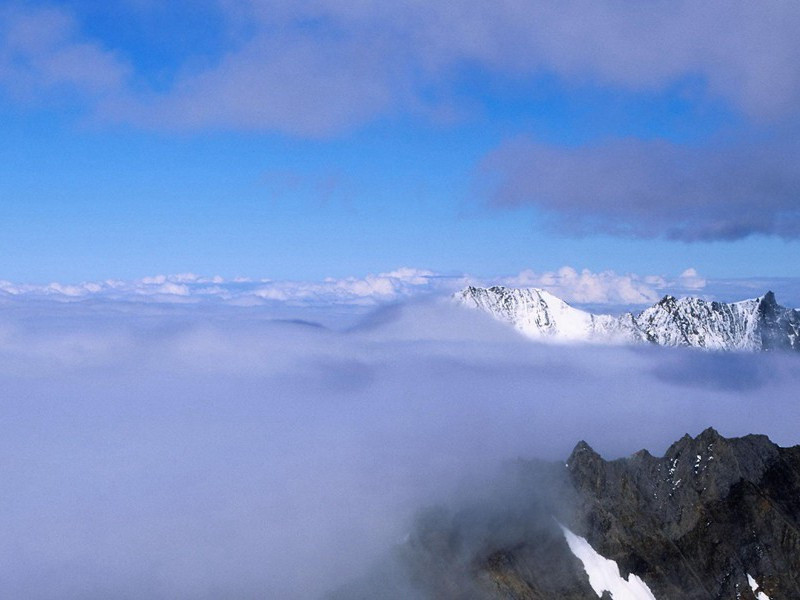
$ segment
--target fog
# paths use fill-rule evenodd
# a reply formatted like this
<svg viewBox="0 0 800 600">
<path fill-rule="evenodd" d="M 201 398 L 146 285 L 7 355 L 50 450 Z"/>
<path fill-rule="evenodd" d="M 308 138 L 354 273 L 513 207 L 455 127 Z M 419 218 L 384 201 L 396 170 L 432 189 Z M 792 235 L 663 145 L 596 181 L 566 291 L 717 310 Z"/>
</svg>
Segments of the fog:
<svg viewBox="0 0 800 600">
<path fill-rule="evenodd" d="M 609 459 L 646 447 L 658 455 L 679 436 L 713 426 L 726 436 L 763 432 L 782 445 L 798 444 L 798 357 L 778 354 L 744 355 L 644 347 L 536 345 L 481 314 L 431 299 L 384 307 L 358 318 L 302 312 L 273 314 L 261 308 L 138 305 L 111 301 L 93 303 L 9 302 L 0 307 L 0 556 L 0 596 L 33 598 L 318 598 L 370 570 L 374 561 L 404 539 L 418 510 L 455 501 L 467 489 L 480 489 L 507 460 L 525 456 L 563 461 L 581 438 Z"/>
</svg>

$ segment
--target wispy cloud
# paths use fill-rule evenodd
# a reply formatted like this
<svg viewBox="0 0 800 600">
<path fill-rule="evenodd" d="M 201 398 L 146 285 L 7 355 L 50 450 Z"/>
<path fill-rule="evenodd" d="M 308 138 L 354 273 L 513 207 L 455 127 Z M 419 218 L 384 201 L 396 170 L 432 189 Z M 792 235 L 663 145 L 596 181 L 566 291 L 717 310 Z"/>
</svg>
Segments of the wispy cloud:
<svg viewBox="0 0 800 600">
<path fill-rule="evenodd" d="M 79 24 L 72 13 L 55 7 L 25 8 L 21 5 L 13 4 L 0 10 L 0 87 L 13 97 L 27 103 L 39 104 L 50 101 L 76 100 L 94 106 L 128 94 L 132 67 L 118 55 L 104 46 L 102 42 L 88 38 L 81 33 Z"/>
<path fill-rule="evenodd" d="M 202 60 L 201 67 L 178 69 L 165 89 L 142 89 L 127 85 L 126 97 L 97 106 L 108 117 L 162 127 L 268 129 L 306 136 L 326 135 L 364 124 L 382 116 L 401 113 L 429 115 L 458 112 L 458 71 L 468 64 L 516 82 L 551 73 L 571 85 L 598 85 L 633 91 L 660 91 L 693 77 L 702 80 L 700 100 L 724 100 L 754 119 L 781 119 L 796 113 L 800 91 L 800 44 L 795 33 L 800 26 L 800 10 L 788 3 L 755 6 L 748 2 L 678 2 L 649 4 L 646 8 L 632 2 L 592 2 L 573 0 L 555 5 L 540 1 L 510 0 L 490 5 L 473 0 L 450 2 L 346 3 L 322 0 L 300 4 L 283 0 L 227 0 L 218 5 L 229 42 L 212 61 Z M 6 86 L 42 89 L 65 82 L 100 99 L 126 83 L 127 69 L 102 40 L 79 34 L 67 9 L 25 8 L 0 14 L 6 34 L 2 51 Z M 182 58 L 188 66 L 196 59 L 190 47 Z"/>
</svg>

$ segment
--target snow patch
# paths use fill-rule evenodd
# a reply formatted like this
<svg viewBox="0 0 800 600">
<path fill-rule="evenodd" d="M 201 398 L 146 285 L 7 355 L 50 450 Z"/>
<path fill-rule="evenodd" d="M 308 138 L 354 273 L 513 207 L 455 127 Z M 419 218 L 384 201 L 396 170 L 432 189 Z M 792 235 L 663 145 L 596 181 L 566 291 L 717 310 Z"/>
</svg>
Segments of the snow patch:
<svg viewBox="0 0 800 600">
<path fill-rule="evenodd" d="M 644 581 L 631 572 L 627 580 L 621 576 L 617 563 L 602 556 L 593 549 L 586 539 L 578 536 L 562 525 L 560 525 L 569 547 L 572 552 L 581 562 L 589 578 L 590 585 L 600 598 L 606 590 L 610 592 L 615 600 L 655 600 L 655 597 Z"/>
<path fill-rule="evenodd" d="M 759 591 L 760 587 L 757 583 L 755 579 L 749 574 L 747 574 L 748 582 L 754 594 L 758 600 L 770 600 L 769 596 L 765 593 L 763 591 Z"/>
</svg>

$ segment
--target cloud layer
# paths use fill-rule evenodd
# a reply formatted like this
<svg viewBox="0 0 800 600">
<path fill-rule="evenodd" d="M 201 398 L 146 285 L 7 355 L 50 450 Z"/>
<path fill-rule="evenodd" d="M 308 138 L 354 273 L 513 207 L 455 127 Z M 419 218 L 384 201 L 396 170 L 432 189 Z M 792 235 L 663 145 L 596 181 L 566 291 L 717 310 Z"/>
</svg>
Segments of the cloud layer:
<svg viewBox="0 0 800 600">
<path fill-rule="evenodd" d="M 751 144 L 742 146 L 686 147 L 666 142 L 626 139 L 599 145 L 574 148 L 559 148 L 526 140 L 517 140 L 500 147 L 487 157 L 483 166 L 485 181 L 495 206 L 508 208 L 534 206 L 552 218 L 560 228 L 578 234 L 598 232 L 647 238 L 662 237 L 686 241 L 735 240 L 755 234 L 771 234 L 794 239 L 800 234 L 800 150 L 795 142 L 777 145 Z"/>
<path fill-rule="evenodd" d="M 280 303 L 292 305 L 327 305 L 336 304 L 373 306 L 377 303 L 391 301 L 417 294 L 429 293 L 446 286 L 451 279 L 427 270 L 402 267 L 393 271 L 361 277 L 329 278 L 317 282 L 281 281 L 266 279 L 207 277 L 191 273 L 152 276 L 136 280 L 109 280 L 76 284 L 64 284 L 56 282 L 44 285 L 19 284 L 0 280 L 0 298 L 32 297 L 62 300 L 96 298 L 114 300 L 189 303 L 204 301 L 216 301 L 247 306 L 269 303 Z"/>
<path fill-rule="evenodd" d="M 19 284 L 0 280 L 0 297 L 7 300 L 31 298 L 67 301 L 94 300 L 187 304 L 209 302 L 244 306 L 277 305 L 302 307 L 349 306 L 367 308 L 404 299 L 451 294 L 469 284 L 543 288 L 570 302 L 578 304 L 623 305 L 650 304 L 663 295 L 664 290 L 697 292 L 705 287 L 705 280 L 693 269 L 688 269 L 679 277 L 670 279 L 657 275 L 617 274 L 613 270 L 596 273 L 584 268 L 581 272 L 566 266 L 556 271 L 535 272 L 529 269 L 513 277 L 483 278 L 467 275 L 442 275 L 429 270 L 404 267 L 388 272 L 362 277 L 330 278 L 315 282 L 239 278 L 228 280 L 218 276 L 206 277 L 193 274 L 161 275 L 131 281 L 113 280 L 75 284 L 52 283 L 44 285 Z"/>
<path fill-rule="evenodd" d="M 316 598 L 368 570 L 373 560 L 402 540 L 418 508 L 447 500 L 461 486 L 491 478 L 503 460 L 524 456 L 563 459 L 577 440 L 585 439 L 607 456 L 623 455 L 645 446 L 658 453 L 684 432 L 696 433 L 712 424 L 726 436 L 761 431 L 783 444 L 797 443 L 796 357 L 716 355 L 662 349 L 568 348 L 535 345 L 478 313 L 430 302 L 391 305 L 344 332 L 271 319 L 266 311 L 237 307 L 177 307 L 155 311 L 150 305 L 59 303 L 35 300 L 0 312 L 0 475 L 4 482 L 0 496 L 0 558 L 6 567 L 0 574 L 2 595 L 35 599 L 112 597 L 187 598 L 251 597 Z"/>
<path fill-rule="evenodd" d="M 455 275 L 408 267 L 362 277 L 328 278 L 321 281 L 302 281 L 238 278 L 207 277 L 194 274 L 160 275 L 134 280 L 109 280 L 74 284 L 54 282 L 42 285 L 24 284 L 0 280 L 0 307 L 35 301 L 94 304 L 149 304 L 155 307 L 175 305 L 224 305 L 268 309 L 273 316 L 285 318 L 330 314 L 335 307 L 344 324 L 373 308 L 401 301 L 447 296 L 469 285 L 541 288 L 574 305 L 600 312 L 617 312 L 650 305 L 666 294 L 732 301 L 761 296 L 768 290 L 775 291 L 780 302 L 788 306 L 800 306 L 800 282 L 796 279 L 757 278 L 734 280 L 707 279 L 694 268 L 688 268 L 675 277 L 655 274 L 618 273 L 612 270 L 597 272 L 565 266 L 554 271 L 535 271 L 528 268 L 513 276 L 481 277 L 467 274 Z"/>
<path fill-rule="evenodd" d="M 469 65 L 516 81 L 552 73 L 570 85 L 596 84 L 629 91 L 661 91 L 692 77 L 703 81 L 701 97 L 724 100 L 756 119 L 782 118 L 795 112 L 800 96 L 800 44 L 795 33 L 800 26 L 800 10 L 790 2 L 756 6 L 748 2 L 657 2 L 642 6 L 634 2 L 570 0 L 555 7 L 544 1 L 508 0 L 490 5 L 473 0 L 422 2 L 408 0 L 387 5 L 373 2 L 349 3 L 321 0 L 299 4 L 282 0 L 227 0 L 209 3 L 217 12 L 215 27 L 225 29 L 228 43 L 213 60 L 199 60 L 200 67 L 178 69 L 166 90 L 139 90 L 127 76 L 130 64 L 141 83 L 149 73 L 138 72 L 134 56 L 123 62 L 104 46 L 109 42 L 80 35 L 66 10 L 33 5 L 0 13 L 0 22 L 7 33 L 0 51 L 0 81 L 13 88 L 26 78 L 30 87 L 42 90 L 63 84 L 93 96 L 101 112 L 121 119 L 187 127 L 223 127 L 270 129 L 305 135 L 323 135 L 394 113 L 446 114 L 459 104 L 455 84 L 461 69 Z M 188 66 L 199 59 L 189 48 L 180 59 Z M 125 91 L 125 97 L 107 101 L 107 91 Z M 143 2 L 138 9 L 143 13 L 154 10 Z"/>
</svg>

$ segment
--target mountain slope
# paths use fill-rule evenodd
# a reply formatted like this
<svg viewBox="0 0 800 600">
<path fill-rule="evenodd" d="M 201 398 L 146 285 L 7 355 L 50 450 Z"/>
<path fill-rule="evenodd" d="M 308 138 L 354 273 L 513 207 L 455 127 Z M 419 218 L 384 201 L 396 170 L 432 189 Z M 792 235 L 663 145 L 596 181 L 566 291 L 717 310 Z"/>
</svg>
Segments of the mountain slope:
<svg viewBox="0 0 800 600">
<path fill-rule="evenodd" d="M 500 286 L 484 288 L 470 286 L 454 295 L 455 299 L 463 305 L 482 310 L 499 320 L 508 323 L 531 338 L 568 342 L 581 341 L 597 343 L 629 343 L 648 342 L 668 346 L 687 346 L 716 350 L 758 351 L 779 349 L 800 351 L 800 311 L 779 306 L 772 291 L 760 298 L 731 303 L 711 302 L 695 298 L 677 299 L 668 295 L 653 306 L 636 315 L 628 313 L 620 316 L 596 315 L 575 308 L 544 290 L 507 288 Z"/>
<path fill-rule="evenodd" d="M 418 598 L 454 598 L 536 600 L 587 600 L 598 597 L 617 600 L 658 600 L 779 599 L 800 598 L 800 447 L 782 448 L 760 435 L 728 439 L 709 428 L 695 438 L 686 436 L 671 446 L 661 458 L 643 450 L 626 459 L 606 461 L 582 441 L 564 464 L 521 460 L 510 467 L 508 479 L 491 496 L 451 512 L 439 508 L 423 515 L 397 554 Z"/>
</svg>

